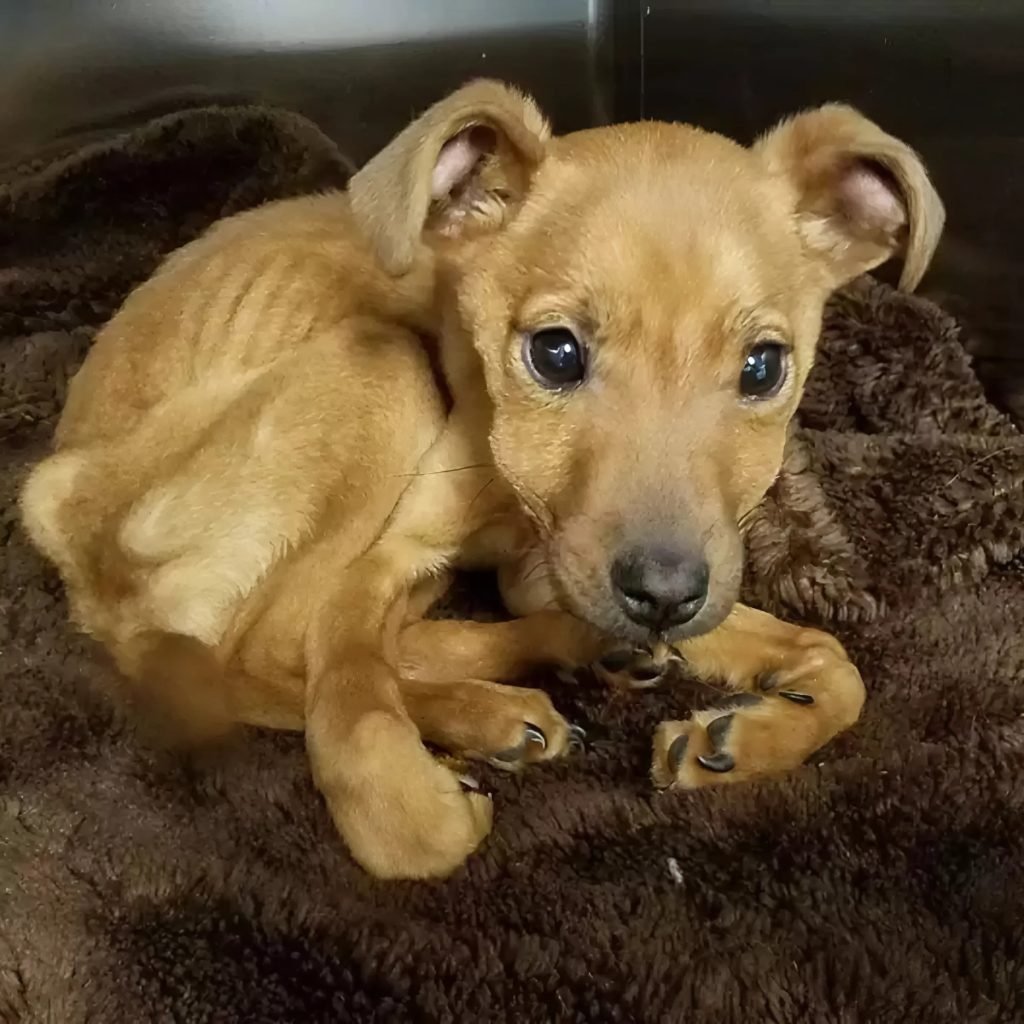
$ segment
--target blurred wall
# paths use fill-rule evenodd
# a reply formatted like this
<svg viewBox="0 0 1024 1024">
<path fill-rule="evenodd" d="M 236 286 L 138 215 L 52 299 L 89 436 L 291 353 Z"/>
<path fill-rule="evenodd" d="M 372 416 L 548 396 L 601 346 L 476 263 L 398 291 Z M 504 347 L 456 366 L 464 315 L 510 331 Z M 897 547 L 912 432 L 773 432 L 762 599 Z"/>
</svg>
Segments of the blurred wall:
<svg viewBox="0 0 1024 1024">
<path fill-rule="evenodd" d="M 0 0 L 0 150 L 7 155 L 28 149 L 67 131 L 128 116 L 140 108 L 172 107 L 186 96 L 256 97 L 296 109 L 315 119 L 360 161 L 370 154 L 414 113 L 472 76 L 489 75 L 514 80 L 535 93 L 563 131 L 605 118 L 609 99 L 599 44 L 604 6 L 593 0 Z"/>
</svg>

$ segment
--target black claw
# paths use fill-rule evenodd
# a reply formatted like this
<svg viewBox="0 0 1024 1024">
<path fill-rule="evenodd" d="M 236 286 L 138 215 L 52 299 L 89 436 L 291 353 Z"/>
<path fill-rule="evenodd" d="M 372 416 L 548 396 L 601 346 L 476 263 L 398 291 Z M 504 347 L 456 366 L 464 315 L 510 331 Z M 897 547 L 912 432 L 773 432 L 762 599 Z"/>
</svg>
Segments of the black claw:
<svg viewBox="0 0 1024 1024">
<path fill-rule="evenodd" d="M 476 793 L 485 797 L 492 798 L 494 794 L 490 788 L 482 785 L 480 781 L 470 776 L 459 776 L 459 781 L 464 793 Z"/>
<path fill-rule="evenodd" d="M 707 725 L 706 730 L 709 738 L 716 753 L 719 752 L 724 745 L 733 722 L 733 714 L 729 713 L 715 718 Z"/>
<path fill-rule="evenodd" d="M 673 741 L 668 750 L 667 755 L 668 764 L 670 772 L 674 774 L 678 771 L 679 766 L 682 762 L 685 755 L 689 739 L 688 735 L 684 733 L 679 736 Z"/>
<path fill-rule="evenodd" d="M 711 755 L 698 755 L 697 760 L 705 769 L 718 773 L 724 773 L 733 770 L 735 766 L 735 760 L 733 756 L 722 749 L 726 741 L 733 722 L 733 714 L 729 713 L 716 718 L 707 725 L 706 730 L 714 750 Z"/>
<path fill-rule="evenodd" d="M 635 667 L 631 672 L 632 677 L 637 681 L 646 683 L 651 682 L 657 679 L 661 676 L 663 671 L 661 667 L 652 664 L 648 665 Z"/>
<path fill-rule="evenodd" d="M 545 734 L 537 727 L 531 724 L 527 723 L 525 728 L 526 742 L 531 742 L 540 745 L 542 750 L 546 750 L 547 746 L 547 742 Z"/>
<path fill-rule="evenodd" d="M 600 660 L 601 666 L 608 671 L 615 673 L 620 672 L 627 668 L 634 660 L 636 656 L 635 652 L 631 650 L 618 650 L 610 653 Z"/>
<path fill-rule="evenodd" d="M 586 732 L 581 726 L 573 724 L 569 726 L 569 745 L 571 750 L 586 750 Z"/>
<path fill-rule="evenodd" d="M 718 773 L 725 773 L 734 769 L 735 765 L 735 761 L 732 755 L 726 752 L 718 752 L 711 755 L 698 755 L 697 760 L 705 769 Z"/>
<path fill-rule="evenodd" d="M 810 705 L 815 703 L 813 695 L 791 691 L 783 691 L 779 690 L 778 696 L 799 704 L 806 705 Z"/>
<path fill-rule="evenodd" d="M 742 693 L 729 697 L 724 706 L 735 709 L 757 705 L 763 703 L 764 698 L 760 695 L 749 693 Z"/>
<path fill-rule="evenodd" d="M 768 691 L 774 689 L 778 684 L 778 679 L 776 673 L 772 672 L 764 672 L 756 678 L 756 687 L 762 691 Z"/>
<path fill-rule="evenodd" d="M 498 767 L 506 767 L 510 765 L 515 766 L 522 760 L 526 745 L 525 741 L 516 747 L 497 752 L 490 756 L 490 760 Z"/>
</svg>

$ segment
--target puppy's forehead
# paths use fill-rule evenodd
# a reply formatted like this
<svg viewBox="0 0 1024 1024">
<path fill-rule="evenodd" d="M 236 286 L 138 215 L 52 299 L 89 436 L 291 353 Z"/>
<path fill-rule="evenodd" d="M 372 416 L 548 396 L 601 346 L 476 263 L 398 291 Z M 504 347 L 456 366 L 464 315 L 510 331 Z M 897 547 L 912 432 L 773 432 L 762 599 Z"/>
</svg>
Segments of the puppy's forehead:
<svg viewBox="0 0 1024 1024">
<path fill-rule="evenodd" d="M 603 126 L 552 137 L 547 144 L 547 154 L 557 160 L 580 164 L 599 162 L 607 166 L 635 166 L 639 163 L 671 161 L 678 158 L 705 161 L 718 159 L 745 162 L 750 155 L 749 150 L 727 137 L 687 124 L 650 121 Z"/>
<path fill-rule="evenodd" d="M 726 137 L 689 126 L 651 122 L 593 129 L 553 139 L 537 182 L 540 192 L 573 203 L 587 203 L 593 213 L 626 214 L 643 219 L 649 214 L 649 223 L 682 228 L 699 222 L 700 216 L 724 215 L 730 220 L 745 218 L 758 222 L 757 213 L 770 215 L 786 207 L 786 195 L 781 183 L 770 175 L 758 155 Z"/>
<path fill-rule="evenodd" d="M 768 174 L 756 154 L 721 136 L 683 125 L 648 123 L 595 129 L 555 139 L 536 179 L 533 198 L 519 228 L 538 276 L 555 288 L 592 292 L 613 301 L 642 296 L 652 315 L 659 306 L 670 319 L 685 310 L 756 306 L 771 295 L 791 291 L 801 268 L 800 249 L 786 188 Z"/>
</svg>

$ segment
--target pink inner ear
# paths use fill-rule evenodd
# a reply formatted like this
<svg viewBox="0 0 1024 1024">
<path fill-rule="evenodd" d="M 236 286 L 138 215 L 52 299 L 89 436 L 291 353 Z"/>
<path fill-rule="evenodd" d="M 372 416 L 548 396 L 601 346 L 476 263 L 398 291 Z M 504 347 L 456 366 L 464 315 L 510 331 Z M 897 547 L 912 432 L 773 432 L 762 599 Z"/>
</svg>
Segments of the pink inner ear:
<svg viewBox="0 0 1024 1024">
<path fill-rule="evenodd" d="M 450 196 L 457 186 L 465 182 L 482 156 L 491 150 L 487 143 L 492 141 L 491 133 L 479 126 L 474 126 L 463 130 L 445 143 L 440 152 L 433 171 L 431 182 L 431 197 L 436 200 Z"/>
<path fill-rule="evenodd" d="M 884 173 L 876 170 L 868 163 L 856 163 L 845 172 L 839 184 L 839 206 L 850 219 L 869 229 L 894 232 L 907 222 L 907 213 L 895 183 L 888 181 Z"/>
</svg>

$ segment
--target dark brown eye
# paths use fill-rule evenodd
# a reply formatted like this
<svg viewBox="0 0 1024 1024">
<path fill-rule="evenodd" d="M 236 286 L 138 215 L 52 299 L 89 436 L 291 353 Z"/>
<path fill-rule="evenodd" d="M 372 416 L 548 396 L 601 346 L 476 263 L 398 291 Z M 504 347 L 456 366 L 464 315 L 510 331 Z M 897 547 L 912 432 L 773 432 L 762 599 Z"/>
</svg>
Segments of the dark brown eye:
<svg viewBox="0 0 1024 1024">
<path fill-rule="evenodd" d="M 585 349 L 570 329 L 563 327 L 552 327 L 539 330 L 524 339 L 523 358 L 528 369 L 535 380 L 545 388 L 554 389 L 566 389 L 579 384 L 585 376 Z"/>
<path fill-rule="evenodd" d="M 788 360 L 787 349 L 782 344 L 772 341 L 758 342 L 746 355 L 740 377 L 740 392 L 745 397 L 755 399 L 767 399 L 777 394 L 786 378 Z"/>
</svg>

